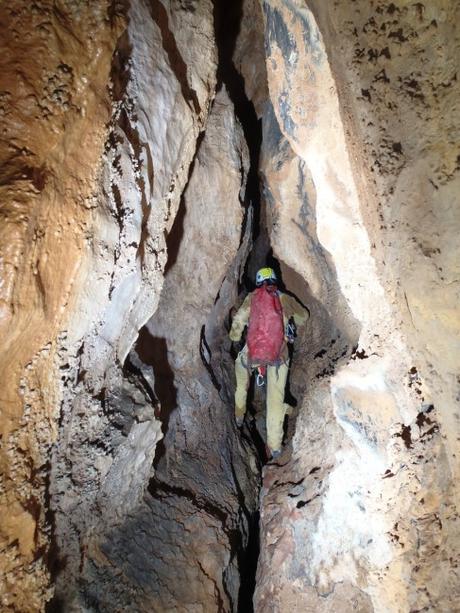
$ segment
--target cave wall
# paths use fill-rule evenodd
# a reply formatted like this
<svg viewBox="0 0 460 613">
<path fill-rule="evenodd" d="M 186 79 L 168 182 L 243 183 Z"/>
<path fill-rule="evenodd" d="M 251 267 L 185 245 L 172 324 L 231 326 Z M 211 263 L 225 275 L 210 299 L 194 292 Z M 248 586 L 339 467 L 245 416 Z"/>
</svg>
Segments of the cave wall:
<svg viewBox="0 0 460 613">
<path fill-rule="evenodd" d="M 458 597 L 458 412 L 458 254 L 455 247 L 458 225 L 454 198 L 458 190 L 458 6 L 449 0 L 434 3 L 359 1 L 245 0 L 231 16 L 243 18 L 235 44 L 215 40 L 226 33 L 225 11 L 208 1 L 54 2 L 27 3 L 18 0 L 2 7 L 1 163 L 2 217 L 2 434 L 2 606 L 6 611 L 38 611 L 55 592 L 53 606 L 67 610 L 234 610 L 248 605 L 244 578 L 250 574 L 245 556 L 257 502 L 259 463 L 247 430 L 238 435 L 232 421 L 233 366 L 227 332 L 231 307 L 240 302 L 243 276 L 257 266 L 258 254 L 248 261 L 254 212 L 248 198 L 248 175 L 260 171 L 262 240 L 252 249 L 263 254 L 268 238 L 287 285 L 311 311 L 310 323 L 297 339 L 289 386 L 297 405 L 288 423 L 286 449 L 279 461 L 264 467 L 261 497 L 261 547 L 254 604 L 256 611 L 303 610 L 379 611 L 454 610 Z M 251 106 L 238 89 L 240 80 L 263 126 L 260 161 L 245 110 Z"/>
<path fill-rule="evenodd" d="M 458 186 L 458 153 L 455 145 L 459 111 L 455 101 L 458 93 L 457 60 L 460 41 L 457 24 L 459 7 L 448 1 L 435 4 L 404 2 L 392 4 L 376 3 L 372 13 L 359 3 L 350 14 L 348 6 L 340 3 L 328 12 L 319 4 L 312 4 L 326 39 L 342 31 L 337 24 L 347 22 L 340 45 L 332 46 L 328 52 L 340 99 L 345 131 L 349 133 L 348 146 L 363 205 L 363 212 L 382 283 L 396 306 L 404 328 L 406 342 L 423 368 L 423 383 L 437 401 L 450 446 L 455 447 L 458 430 L 458 421 L 452 408 L 458 394 L 458 382 L 455 377 L 455 365 L 458 354 L 458 318 L 456 313 L 458 266 L 455 238 L 458 228 L 454 194 Z M 451 454 L 449 460 L 451 470 L 457 471 L 458 465 Z"/>
<path fill-rule="evenodd" d="M 458 52 L 458 33 L 451 28 L 458 8 L 451 2 L 435 8 L 418 3 L 310 3 L 263 1 L 269 96 L 276 120 L 271 111 L 264 116 L 267 133 L 279 142 L 271 148 L 269 137 L 264 140 L 262 162 L 272 226 L 271 243 L 294 286 L 303 289 L 299 276 L 307 282 L 313 316 L 293 365 L 293 390 L 306 390 L 298 413 L 291 451 L 279 467 L 266 467 L 261 500 L 261 554 L 254 605 L 258 611 L 297 610 L 453 610 L 458 596 L 458 519 L 455 477 L 458 466 L 458 421 L 455 415 L 458 389 L 453 361 L 458 358 L 457 255 L 453 236 L 458 232 L 453 195 L 458 186 L 457 151 L 449 135 L 458 119 L 455 59 Z M 300 375 L 296 360 L 306 364 Z M 305 239 L 294 240 L 302 229 Z"/>
<path fill-rule="evenodd" d="M 66 243 L 55 255 L 64 275 L 71 265 L 77 269 L 53 335 L 45 329 L 39 360 L 46 358 L 21 385 L 28 402 L 22 421 L 11 425 L 12 458 L 23 454 L 26 467 L 37 474 L 23 440 L 25 428 L 39 424 L 40 482 L 26 474 L 16 486 L 10 484 L 7 502 L 24 493 L 24 481 L 34 497 L 17 503 L 24 517 L 12 514 L 5 546 L 13 562 L 6 578 L 4 606 L 16 611 L 40 610 L 53 595 L 51 607 L 58 610 L 149 610 L 236 609 L 241 598 L 241 573 L 257 496 L 259 470 L 251 442 L 238 441 L 230 407 L 233 361 L 221 352 L 228 314 L 235 301 L 250 238 L 250 214 L 244 195 L 249 162 L 247 145 L 224 86 L 216 99 L 217 55 L 214 8 L 211 2 L 133 2 L 107 6 L 100 16 L 113 35 L 101 82 L 87 87 L 99 87 L 106 100 L 99 142 L 94 137 L 96 126 L 88 122 L 88 144 L 80 125 L 75 126 L 81 156 L 93 172 L 87 179 L 89 196 L 81 202 L 87 220 L 70 213 L 69 224 L 83 230 L 80 260 Z M 65 20 L 66 35 L 60 41 L 89 35 L 78 30 L 80 18 L 89 29 L 95 23 L 74 7 Z M 172 371 L 173 405 L 161 394 L 167 380 L 162 364 Z M 26 539 L 30 534 L 32 567 L 25 567 Z M 46 275 L 51 275 L 57 261 L 42 261 Z M 42 414 L 49 410 L 49 430 L 44 430 Z M 21 348 L 28 360 L 35 350 L 29 345 Z M 48 10 L 60 22 L 62 15 L 55 6 Z M 66 148 L 58 142 L 58 157 L 62 161 Z M 162 294 L 162 302 L 157 317 L 144 327 L 157 309 Z M 23 13 L 30 17 L 36 9 L 25 6 Z M 77 62 L 78 47 L 67 52 Z M 19 384 L 9 372 L 12 391 Z M 70 119 L 62 127 L 68 137 Z M 211 106 L 213 111 L 203 139 Z M 46 254 L 55 247 L 51 239 Z M 65 165 L 59 171 L 73 173 Z M 168 440 L 156 449 L 163 436 Z"/>
<path fill-rule="evenodd" d="M 141 499 L 133 502 L 132 483 L 122 493 L 117 516 L 110 522 L 110 512 L 104 508 L 97 529 L 91 517 L 91 532 L 85 540 L 85 562 L 79 574 L 77 600 L 80 605 L 95 603 L 102 610 L 176 611 L 237 610 L 240 597 L 242 558 L 247 543 L 251 518 L 256 509 L 259 472 L 251 445 L 240 442 L 233 424 L 228 387 L 230 363 L 224 369 L 221 348 L 226 332 L 223 322 L 237 297 L 236 284 L 247 248 L 247 241 L 241 241 L 241 223 L 245 213 L 244 192 L 248 163 L 248 154 L 242 130 L 235 117 L 232 104 L 224 87 L 216 94 L 203 137 L 200 141 L 177 217 L 168 239 L 169 258 L 158 308 L 141 332 L 135 347 L 129 356 L 129 361 L 154 379 L 152 388 L 159 401 L 157 416 L 165 437 L 157 451 L 154 466 L 149 475 L 139 475 L 139 480 L 148 486 Z M 110 472 L 103 485 L 103 495 L 111 506 L 120 486 L 119 474 L 109 484 Z M 138 463 L 139 445 L 132 445 L 131 466 Z M 67 598 L 69 572 L 65 583 L 58 592 Z"/>
<path fill-rule="evenodd" d="M 90 258 L 86 244 L 93 222 L 92 210 L 99 166 L 111 112 L 111 103 L 108 88 L 112 54 L 123 27 L 123 17 L 118 8 L 110 3 L 47 2 L 33 3 L 19 1 L 1 5 L 1 113 L 2 121 L 1 154 L 1 315 L 2 341 L 0 352 L 1 390 L 1 508 L 1 578 L 2 610 L 38 611 L 48 593 L 48 574 L 46 558 L 49 542 L 49 523 L 46 519 L 46 487 L 49 477 L 49 452 L 52 441 L 56 440 L 59 406 L 60 364 L 65 364 L 60 355 L 61 338 L 75 305 Z"/>
<path fill-rule="evenodd" d="M 63 607 L 100 606 L 105 607 L 124 606 L 137 601 L 132 594 L 137 582 L 132 569 L 126 571 L 134 586 L 114 579 L 111 558 L 115 567 L 120 553 L 116 546 L 120 526 L 131 525 L 132 529 L 121 533 L 129 539 L 136 528 L 141 534 L 159 519 L 144 502 L 144 492 L 153 473 L 152 464 L 157 443 L 162 436 L 161 423 L 155 414 L 158 404 L 152 384 L 152 373 L 137 371 L 136 359 L 125 361 L 141 327 L 156 309 L 163 284 L 163 270 L 167 262 L 166 237 L 172 226 L 197 148 L 199 134 L 205 126 L 216 83 L 216 58 L 212 4 L 207 1 L 184 6 L 179 2 L 165 6 L 159 2 L 136 2 L 131 4 L 127 13 L 128 26 L 114 56 L 112 72 L 114 83 L 114 106 L 101 173 L 102 187 L 94 245 L 98 255 L 87 281 L 87 294 L 93 298 L 95 278 L 102 299 L 93 326 L 82 339 L 78 330 L 77 384 L 71 386 L 65 396 L 59 444 L 54 450 L 51 492 L 59 559 L 66 561 L 57 578 L 56 599 Z M 147 570 L 137 578 L 140 591 L 148 575 Z M 125 562 L 127 551 L 121 551 L 121 561 Z M 80 321 L 88 321 L 84 312 Z"/>
<path fill-rule="evenodd" d="M 214 93 L 216 78 L 216 55 L 212 3 L 172 3 L 165 8 L 161 2 L 42 3 L 31 5 L 19 2 L 4 8 L 4 85 L 2 89 L 4 124 L 2 183 L 8 205 L 4 207 L 2 324 L 6 332 L 2 352 L 2 374 L 8 385 L 2 389 L 3 501 L 9 519 L 2 524 L 3 606 L 19 611 L 40 610 L 50 596 L 49 573 L 66 562 L 61 578 L 71 603 L 86 540 L 102 515 L 117 516 L 125 503 L 125 513 L 143 494 L 161 428 L 154 416 L 155 401 L 150 388 L 133 375 L 125 375 L 122 365 L 137 336 L 158 302 L 166 259 L 165 236 L 171 227 Z M 56 561 L 50 540 L 60 552 Z M 136 473 L 129 463 L 137 456 Z"/>
</svg>

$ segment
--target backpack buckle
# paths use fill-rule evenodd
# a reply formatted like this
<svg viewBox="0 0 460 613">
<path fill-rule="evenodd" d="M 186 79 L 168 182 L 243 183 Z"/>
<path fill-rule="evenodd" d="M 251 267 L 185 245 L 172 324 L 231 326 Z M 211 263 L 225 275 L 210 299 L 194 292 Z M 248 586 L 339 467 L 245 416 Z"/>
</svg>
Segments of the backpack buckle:
<svg viewBox="0 0 460 613">
<path fill-rule="evenodd" d="M 264 367 L 259 367 L 257 370 L 256 383 L 258 387 L 261 387 L 265 385 L 265 380 L 266 368 Z"/>
<path fill-rule="evenodd" d="M 286 326 L 285 334 L 287 342 L 292 344 L 295 340 L 296 334 L 296 328 L 294 323 L 288 322 Z"/>
</svg>

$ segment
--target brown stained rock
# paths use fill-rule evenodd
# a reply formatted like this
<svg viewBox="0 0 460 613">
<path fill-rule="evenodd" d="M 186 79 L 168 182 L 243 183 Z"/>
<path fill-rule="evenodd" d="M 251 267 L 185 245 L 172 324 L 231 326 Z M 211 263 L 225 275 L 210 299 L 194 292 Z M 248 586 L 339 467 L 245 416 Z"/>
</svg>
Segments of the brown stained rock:
<svg viewBox="0 0 460 613">
<path fill-rule="evenodd" d="M 175 3 L 166 10 L 161 3 L 134 2 L 129 6 L 127 31 L 120 40 L 113 59 L 112 74 L 114 89 L 113 113 L 102 166 L 102 188 L 96 199 L 94 231 L 90 244 L 93 256 L 91 268 L 86 277 L 77 312 L 70 328 L 70 373 L 75 376 L 63 391 L 63 405 L 59 441 L 53 456 L 51 485 L 52 505 L 56 520 L 55 534 L 63 567 L 57 578 L 57 600 L 69 607 L 78 606 L 90 591 L 92 561 L 85 562 L 85 552 L 95 549 L 94 537 L 120 524 L 142 504 L 143 494 L 151 476 L 156 444 L 162 436 L 156 416 L 158 404 L 149 373 L 145 373 L 135 357 L 125 360 L 142 326 L 157 308 L 166 258 L 165 236 L 173 223 L 197 145 L 198 136 L 205 123 L 210 102 L 214 96 L 216 51 L 212 34 L 212 3 L 204 2 L 197 7 Z M 193 53 L 189 41 L 200 48 L 201 62 L 193 71 L 183 71 Z M 192 75 L 202 83 L 195 89 L 191 82 Z"/>
<path fill-rule="evenodd" d="M 455 371 L 459 353 L 459 319 L 457 314 L 458 246 L 459 217 L 454 203 L 460 180 L 460 171 L 455 135 L 459 121 L 458 96 L 460 86 L 457 77 L 460 36 L 458 29 L 459 6 L 447 0 L 435 4 L 417 3 L 406 5 L 377 2 L 372 12 L 366 8 L 367 3 L 338 2 L 327 9 L 323 3 L 312 2 L 325 38 L 341 42 L 331 46 L 328 55 L 342 104 L 342 115 L 348 136 L 347 141 L 368 230 L 382 282 L 394 299 L 396 308 L 404 323 L 406 341 L 423 367 L 423 378 L 438 403 L 449 444 L 454 449 L 459 426 L 450 409 L 456 402 L 457 386 Z M 456 471 L 456 460 L 450 459 L 451 469 Z"/>
<path fill-rule="evenodd" d="M 138 501 L 146 484 L 157 440 L 162 436 L 150 408 L 155 402 L 148 389 L 140 392 L 139 376 L 129 375 L 135 383 L 125 380 L 120 365 L 134 342 L 140 326 L 153 314 L 160 291 L 165 255 L 164 232 L 171 226 L 214 92 L 216 52 L 213 39 L 212 3 L 203 1 L 195 11 L 174 2 L 166 11 L 142 1 L 131 3 L 126 27 L 124 4 L 91 3 L 84 7 L 77 3 L 9 3 L 3 10 L 2 114 L 4 128 L 2 179 L 4 207 L 2 313 L 6 332 L 1 361 L 6 384 L 2 390 L 2 434 L 8 437 L 1 461 L 5 479 L 4 503 L 11 512 L 1 528 L 4 539 L 2 605 L 22 611 L 42 609 L 49 577 L 45 567 L 50 538 L 42 532 L 45 526 L 44 494 L 50 468 L 49 447 L 58 438 L 51 464 L 51 505 L 55 513 L 55 534 L 66 569 L 61 578 L 71 601 L 78 568 L 88 532 L 98 523 L 95 503 L 112 518 Z M 134 454 L 141 469 L 132 474 L 129 467 Z M 192 60 L 196 68 L 183 70 Z M 58 434 L 57 416 L 62 411 Z"/>
<path fill-rule="evenodd" d="M 54 368 L 59 333 L 66 324 L 80 286 L 79 275 L 85 266 L 85 235 L 91 222 L 90 201 L 94 190 L 110 112 L 108 89 L 111 56 L 124 22 L 107 1 L 83 6 L 77 3 L 58 4 L 49 2 L 33 3 L 19 1 L 5 3 L 1 9 L 1 83 L 0 87 L 2 130 L 0 146 L 2 218 L 1 229 L 1 294 L 0 301 L 2 336 L 0 355 L 2 420 L 1 429 L 4 444 L 0 457 L 2 472 L 2 517 L 1 542 L 2 610 L 39 611 L 47 594 L 48 574 L 44 557 L 49 537 L 45 531 L 44 498 L 49 447 L 56 435 L 58 371 Z"/>
</svg>

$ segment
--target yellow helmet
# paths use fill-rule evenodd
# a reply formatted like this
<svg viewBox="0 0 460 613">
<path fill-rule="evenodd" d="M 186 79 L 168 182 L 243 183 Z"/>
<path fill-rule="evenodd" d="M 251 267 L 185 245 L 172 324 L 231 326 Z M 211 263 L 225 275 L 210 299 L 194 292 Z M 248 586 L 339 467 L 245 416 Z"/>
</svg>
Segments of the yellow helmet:
<svg viewBox="0 0 460 613">
<path fill-rule="evenodd" d="M 262 285 L 265 281 L 271 281 L 276 283 L 277 279 L 276 275 L 273 269 L 269 267 L 259 269 L 256 275 L 256 285 L 258 286 Z"/>
</svg>

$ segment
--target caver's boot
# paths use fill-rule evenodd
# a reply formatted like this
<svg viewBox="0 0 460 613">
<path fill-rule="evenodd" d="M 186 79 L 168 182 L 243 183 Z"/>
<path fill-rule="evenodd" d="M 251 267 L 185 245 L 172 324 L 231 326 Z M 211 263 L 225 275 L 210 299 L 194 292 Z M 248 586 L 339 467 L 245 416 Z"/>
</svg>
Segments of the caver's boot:
<svg viewBox="0 0 460 613">
<path fill-rule="evenodd" d="M 281 452 L 281 450 L 271 450 L 269 446 L 265 444 L 265 449 L 266 457 L 268 462 L 276 459 L 280 456 Z"/>
</svg>

